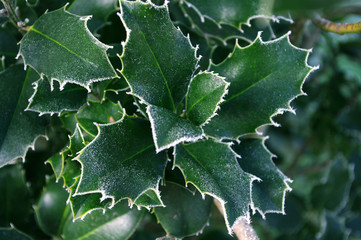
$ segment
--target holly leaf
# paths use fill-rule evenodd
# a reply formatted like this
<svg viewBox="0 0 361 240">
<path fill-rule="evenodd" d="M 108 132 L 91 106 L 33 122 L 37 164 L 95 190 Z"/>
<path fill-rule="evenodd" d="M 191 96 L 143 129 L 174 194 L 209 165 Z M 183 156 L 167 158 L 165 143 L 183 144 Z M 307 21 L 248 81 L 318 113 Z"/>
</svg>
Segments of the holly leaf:
<svg viewBox="0 0 361 240">
<path fill-rule="evenodd" d="M 47 183 L 40 196 L 39 200 L 34 208 L 35 212 L 36 219 L 39 226 L 45 233 L 51 236 L 58 236 L 62 233 L 62 229 L 66 220 L 70 214 L 70 208 L 66 204 L 68 193 L 63 188 L 61 183 L 57 183 L 54 178 L 50 178 Z"/>
<path fill-rule="evenodd" d="M 23 228 L 30 224 L 29 217 L 31 210 L 31 198 L 29 189 L 26 184 L 25 176 L 24 171 L 20 164 L 14 165 L 7 165 L 0 169 L 0 190 L 3 194 L 0 195 L 0 227 L 7 227 L 13 224 L 18 228 Z"/>
<path fill-rule="evenodd" d="M 0 28 L 0 56 L 3 56 L 16 57 L 16 55 L 18 51 L 17 45 L 17 41 L 5 28 L 1 27 Z"/>
<path fill-rule="evenodd" d="M 339 156 L 338 158 L 331 166 L 328 172 L 325 177 L 325 181 L 317 185 L 312 189 L 311 196 L 311 202 L 314 208 L 319 209 L 325 209 L 330 211 L 337 212 L 344 208 L 348 201 L 350 195 L 351 185 L 355 177 L 354 174 L 354 165 L 352 164 L 349 165 L 345 159 Z M 330 198 L 333 201 L 329 201 Z"/>
<path fill-rule="evenodd" d="M 77 121 L 82 128 L 91 135 L 96 136 L 98 132 L 97 126 L 93 123 L 103 124 L 110 123 L 117 121 L 123 117 L 125 113 L 123 108 L 119 104 L 115 104 L 110 101 L 105 101 L 101 103 L 90 103 L 79 111 L 75 116 Z"/>
<path fill-rule="evenodd" d="M 92 15 L 92 17 L 88 23 L 88 27 L 91 32 L 96 32 L 100 28 L 106 24 L 107 18 L 110 14 L 116 11 L 117 7 L 117 0 L 76 0 L 69 6 L 68 10 L 69 12 L 82 16 L 88 15 Z"/>
<path fill-rule="evenodd" d="M 183 173 L 187 183 L 191 183 L 203 194 L 209 195 L 219 200 L 224 210 L 225 221 L 229 233 L 232 233 L 232 228 L 238 218 L 244 218 L 249 221 L 249 207 L 252 202 L 251 196 L 252 182 L 258 178 L 247 173 L 242 170 L 237 161 L 237 154 L 231 149 L 229 144 L 218 142 L 210 139 L 188 144 L 176 145 L 174 153 L 174 166 L 178 167 Z"/>
<path fill-rule="evenodd" d="M 140 196 L 138 198 L 135 202 L 135 206 L 136 205 L 139 207 L 144 207 L 148 209 L 149 211 L 151 208 L 158 207 L 164 207 L 164 203 L 163 202 L 160 198 L 159 194 L 158 194 L 153 190 L 148 190 Z"/>
<path fill-rule="evenodd" d="M 130 209 L 126 201 L 122 201 L 116 204 L 112 209 L 108 210 L 104 213 L 101 211 L 96 211 L 91 214 L 86 216 L 83 221 L 77 221 L 73 222 L 71 218 L 68 220 L 64 227 L 63 235 L 65 240 L 68 239 L 102 239 L 106 240 L 117 239 L 122 240 L 128 239 L 132 235 L 142 218 L 144 214 L 144 210 L 137 210 L 137 208 Z"/>
<path fill-rule="evenodd" d="M 201 232 L 207 224 L 210 216 L 210 212 L 212 203 L 212 199 L 208 197 L 206 199 L 202 199 L 201 195 L 197 190 L 196 194 L 180 185 L 167 181 L 165 186 L 160 188 L 165 206 L 165 208 L 154 208 L 154 212 L 159 222 L 167 233 L 178 238 L 183 238 L 189 236 L 195 235 Z"/>
<path fill-rule="evenodd" d="M 15 65 L 0 73 L 0 103 L 1 101 L 0 111 L 3 115 L 0 119 L 0 167 L 17 158 L 21 158 L 24 160 L 28 148 L 33 147 L 36 139 L 40 136 L 45 135 L 45 130 L 48 123 L 47 118 L 39 117 L 38 114 L 31 112 L 24 112 L 24 110 L 28 104 L 28 100 L 32 93 L 32 83 L 40 78 L 36 73 L 36 72 L 30 69 L 26 73 L 21 65 Z"/>
<path fill-rule="evenodd" d="M 59 83 L 53 83 L 53 89 L 51 89 L 48 79 L 40 79 L 34 83 L 35 87 L 33 88 L 35 89 L 34 93 L 29 100 L 29 104 L 26 109 L 32 111 L 37 112 L 41 114 L 59 114 L 65 111 L 78 111 L 86 103 L 87 97 L 87 91 L 83 88 L 74 84 L 67 84 L 64 89 L 60 89 Z"/>
<path fill-rule="evenodd" d="M 186 115 L 188 119 L 198 126 L 205 125 L 215 115 L 219 105 L 223 100 L 223 98 L 226 94 L 229 83 L 228 83 L 221 77 L 213 73 L 202 72 L 196 75 L 192 80 L 190 84 L 188 92 L 186 98 Z"/>
<path fill-rule="evenodd" d="M 128 1 L 121 1 L 121 18 L 127 30 L 127 38 L 122 56 L 120 57 L 123 64 L 123 69 L 121 73 L 123 74 L 130 86 L 132 94 L 138 97 L 143 101 L 149 104 L 165 108 L 175 112 L 177 106 L 184 98 L 189 83 L 195 70 L 198 60 L 195 55 L 195 48 L 193 48 L 188 38 L 185 37 L 179 29 L 175 28 L 169 16 L 168 8 L 166 3 L 162 6 L 156 6 L 149 1 L 146 3 L 139 1 L 132 2 Z"/>
<path fill-rule="evenodd" d="M 84 138 L 81 130 L 78 124 L 77 123 L 76 128 L 72 136 L 70 136 L 70 139 L 68 148 L 70 151 L 72 156 L 77 156 L 78 152 L 79 152 L 86 146 Z"/>
<path fill-rule="evenodd" d="M 304 94 L 301 88 L 306 78 L 310 72 L 316 69 L 307 65 L 307 59 L 310 51 L 297 48 L 289 43 L 289 33 L 282 37 L 273 41 L 267 42 L 262 41 L 259 34 L 257 39 L 250 46 L 243 48 L 236 45 L 232 55 L 218 65 L 212 65 L 210 69 L 225 77 L 228 82 L 230 82 L 229 92 L 225 99 L 221 104 L 221 109 L 208 125 L 204 126 L 205 132 L 210 135 L 222 139 L 222 138 L 237 139 L 243 135 L 256 132 L 258 127 L 267 124 L 277 124 L 271 119 L 275 115 L 287 111 L 293 111 L 289 103 L 298 96 Z"/>
<path fill-rule="evenodd" d="M 214 20 L 219 24 L 223 23 L 232 25 L 241 29 L 241 25 L 244 23 L 248 25 L 250 24 L 250 20 L 256 17 L 261 17 L 273 18 L 272 15 L 273 2 L 269 1 L 255 0 L 251 1 L 245 0 L 225 0 L 221 1 L 215 0 L 188 0 L 184 1 L 189 5 L 189 7 L 193 5 L 203 16 L 208 17 Z"/>
<path fill-rule="evenodd" d="M 89 85 L 93 82 L 114 78 L 116 74 L 105 52 L 109 47 L 98 41 L 90 32 L 86 27 L 86 23 L 89 17 L 80 17 L 67 12 L 64 7 L 51 12 L 48 12 L 39 17 L 24 36 L 21 41 L 19 54 L 23 57 L 25 65 L 28 65 L 35 69 L 41 76 L 44 75 L 50 79 L 52 88 L 54 79 L 60 83 L 60 89 L 63 89 L 66 83 L 74 83 L 82 86 L 90 91 Z"/>
<path fill-rule="evenodd" d="M 165 108 L 156 106 L 149 105 L 147 108 L 147 113 L 149 117 L 152 129 L 153 137 L 157 153 L 162 151 L 178 144 L 182 142 L 195 142 L 203 137 L 203 131 L 201 127 L 197 126 L 190 121 L 179 116 L 178 116 L 169 110 Z"/>
<path fill-rule="evenodd" d="M 68 151 L 64 150 L 59 153 L 56 153 L 47 160 L 46 163 L 49 163 L 55 175 L 56 179 L 56 181 L 58 181 L 62 175 L 64 170 L 65 160 L 68 154 Z"/>
<path fill-rule="evenodd" d="M 4 239 L 21 240 L 30 240 L 34 239 L 24 233 L 20 231 L 14 227 L 13 226 L 9 228 L 4 228 L 0 227 L 0 239 Z"/>
<path fill-rule="evenodd" d="M 291 190 L 290 186 L 287 183 L 292 181 L 284 175 L 275 165 L 272 160 L 273 154 L 269 152 L 264 144 L 265 138 L 258 138 L 249 138 L 241 139 L 241 143 L 231 147 L 242 157 L 237 160 L 243 170 L 261 179 L 261 182 L 255 182 L 252 187 L 252 209 L 260 211 L 259 212 L 264 219 L 266 213 L 280 213 L 285 214 L 284 204 L 286 192 Z"/>
<path fill-rule="evenodd" d="M 97 125 L 99 131 L 97 136 L 80 154 L 76 159 L 82 164 L 82 172 L 79 185 L 76 191 L 75 195 L 79 195 L 98 192 L 102 194 L 102 199 L 111 198 L 113 205 L 120 200 L 126 198 L 133 204 L 146 190 L 153 189 L 158 195 L 158 184 L 163 175 L 167 160 L 167 157 L 165 153 L 156 154 L 152 139 L 150 126 L 147 121 L 135 118 L 125 117 L 124 119 L 112 124 Z"/>
</svg>

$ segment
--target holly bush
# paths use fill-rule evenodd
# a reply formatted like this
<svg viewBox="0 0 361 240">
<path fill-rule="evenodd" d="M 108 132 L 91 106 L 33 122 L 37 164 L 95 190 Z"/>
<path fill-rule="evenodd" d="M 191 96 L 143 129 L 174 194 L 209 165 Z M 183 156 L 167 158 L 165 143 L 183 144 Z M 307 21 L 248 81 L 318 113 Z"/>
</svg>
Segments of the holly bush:
<svg viewBox="0 0 361 240">
<path fill-rule="evenodd" d="M 292 3 L 288 1 L 180 0 L 162 1 L 88 0 L 1 0 L 0 31 L 0 94 L 2 114 L 0 124 L 0 239 L 230 239 L 295 239 L 311 239 L 317 237 L 326 239 L 359 238 L 360 234 L 360 170 L 360 131 L 359 116 L 361 77 L 359 60 L 361 39 L 359 34 L 349 34 L 342 37 L 322 31 L 341 33 L 360 32 L 360 23 L 344 24 L 329 21 L 322 17 L 331 17 L 335 20 L 356 22 L 361 20 L 350 13 L 360 8 L 358 1 L 326 1 L 314 2 Z"/>
</svg>

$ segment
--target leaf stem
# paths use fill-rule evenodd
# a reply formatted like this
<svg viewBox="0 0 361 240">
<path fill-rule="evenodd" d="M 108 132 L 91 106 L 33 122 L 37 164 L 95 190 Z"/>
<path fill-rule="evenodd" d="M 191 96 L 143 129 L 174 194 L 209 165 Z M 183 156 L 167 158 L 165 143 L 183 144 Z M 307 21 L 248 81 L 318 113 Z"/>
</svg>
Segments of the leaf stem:
<svg viewBox="0 0 361 240">
<path fill-rule="evenodd" d="M 319 28 L 326 31 L 335 33 L 343 35 L 343 34 L 348 33 L 361 33 L 361 22 L 355 23 L 345 23 L 345 24 L 333 22 L 323 18 L 319 15 L 316 15 L 312 20 L 313 23 Z"/>
<path fill-rule="evenodd" d="M 1 1 L 3 4 L 10 22 L 16 27 L 19 32 L 23 35 L 27 32 L 26 31 L 23 26 L 24 24 L 19 17 L 16 12 L 16 8 L 15 10 L 9 0 L 1 0 Z"/>
<path fill-rule="evenodd" d="M 245 219 L 239 219 L 234 225 L 232 229 L 239 240 L 259 240 L 259 236 L 258 238 L 256 231 L 253 228 L 251 224 L 247 223 Z M 221 213 L 223 216 L 224 214 L 221 204 L 218 200 L 214 199 L 214 202 L 216 206 Z"/>
</svg>

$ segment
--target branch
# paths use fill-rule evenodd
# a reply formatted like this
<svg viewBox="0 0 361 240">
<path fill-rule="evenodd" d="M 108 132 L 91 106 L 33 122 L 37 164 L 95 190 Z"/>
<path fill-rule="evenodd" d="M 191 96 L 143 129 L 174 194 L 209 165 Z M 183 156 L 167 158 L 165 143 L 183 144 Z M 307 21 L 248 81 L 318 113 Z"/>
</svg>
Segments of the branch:
<svg viewBox="0 0 361 240">
<path fill-rule="evenodd" d="M 361 22 L 355 23 L 347 23 L 343 24 L 330 21 L 325 19 L 318 15 L 312 19 L 312 21 L 315 25 L 321 29 L 326 31 L 335 33 L 339 34 L 352 33 L 361 33 Z"/>
<path fill-rule="evenodd" d="M 239 240 L 259 240 L 259 239 L 256 232 L 251 225 L 252 224 L 247 223 L 244 219 L 239 219 L 234 226 L 232 230 L 233 230 L 236 236 Z M 221 204 L 218 200 L 214 199 L 214 202 L 221 214 L 224 215 Z"/>
</svg>

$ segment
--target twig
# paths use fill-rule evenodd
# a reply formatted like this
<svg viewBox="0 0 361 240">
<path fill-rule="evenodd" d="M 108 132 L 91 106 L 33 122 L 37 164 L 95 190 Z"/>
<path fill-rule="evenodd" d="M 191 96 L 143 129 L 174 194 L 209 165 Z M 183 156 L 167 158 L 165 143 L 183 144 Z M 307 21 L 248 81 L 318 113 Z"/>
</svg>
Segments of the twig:
<svg viewBox="0 0 361 240">
<path fill-rule="evenodd" d="M 330 21 L 321 17 L 321 16 L 318 15 L 312 19 L 312 21 L 315 25 L 321 29 L 326 31 L 335 33 L 339 34 L 352 33 L 361 33 L 361 22 L 355 23 L 347 23 L 343 24 Z"/>
<path fill-rule="evenodd" d="M 251 225 L 252 224 L 247 223 L 247 221 L 243 219 L 239 219 L 233 227 L 232 231 L 233 230 L 236 236 L 239 240 L 259 240 L 259 239 L 256 232 Z M 224 214 L 221 204 L 218 200 L 214 199 L 214 202 L 216 206 L 221 213 L 223 216 Z"/>
</svg>

